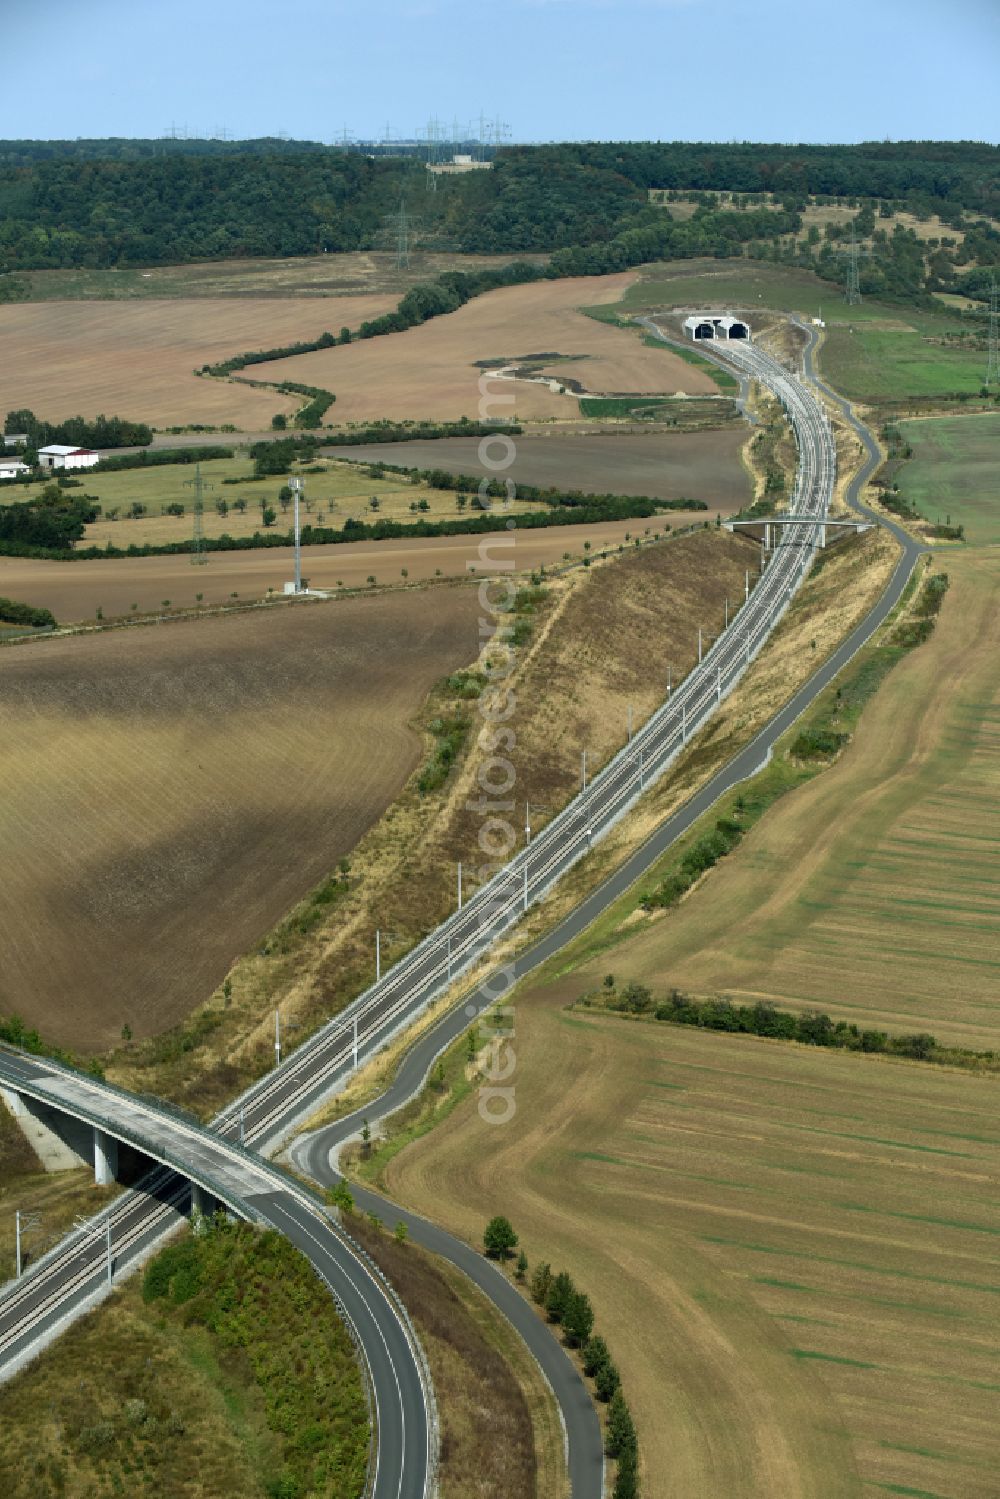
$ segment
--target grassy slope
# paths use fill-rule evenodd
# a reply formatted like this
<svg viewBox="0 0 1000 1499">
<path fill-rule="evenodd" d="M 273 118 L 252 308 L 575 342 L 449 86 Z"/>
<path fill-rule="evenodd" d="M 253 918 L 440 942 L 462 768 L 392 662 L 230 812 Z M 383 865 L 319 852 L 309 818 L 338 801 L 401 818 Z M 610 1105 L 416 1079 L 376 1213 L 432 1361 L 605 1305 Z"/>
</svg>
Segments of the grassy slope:
<svg viewBox="0 0 1000 1499">
<path fill-rule="evenodd" d="M 901 470 L 899 480 L 904 493 L 922 514 L 935 521 L 950 517 L 952 525 L 964 525 L 967 541 L 981 546 L 1000 543 L 1000 506 L 997 502 L 997 466 L 1000 453 L 1000 415 L 981 414 L 910 421 L 902 425 L 904 434 L 915 454 Z"/>
<path fill-rule="evenodd" d="M 222 1223 L 210 1234 L 180 1239 L 161 1253 L 146 1271 L 145 1292 L 158 1277 L 161 1295 L 146 1302 L 133 1280 L 108 1305 L 72 1328 L 20 1378 L 0 1391 L 0 1419 L 5 1435 L 0 1457 L 0 1479 L 11 1499 L 116 1495 L 226 1495 L 230 1499 L 262 1499 L 266 1493 L 305 1499 L 356 1499 L 362 1490 L 369 1439 L 365 1400 L 352 1345 L 324 1287 L 305 1260 L 278 1235 Z"/>
</svg>

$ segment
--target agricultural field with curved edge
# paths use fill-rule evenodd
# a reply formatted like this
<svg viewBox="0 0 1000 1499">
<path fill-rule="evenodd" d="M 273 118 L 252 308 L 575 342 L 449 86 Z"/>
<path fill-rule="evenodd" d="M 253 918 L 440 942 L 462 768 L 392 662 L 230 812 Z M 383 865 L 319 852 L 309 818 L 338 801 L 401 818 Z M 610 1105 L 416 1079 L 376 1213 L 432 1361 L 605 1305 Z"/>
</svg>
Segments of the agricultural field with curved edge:
<svg viewBox="0 0 1000 1499">
<path fill-rule="evenodd" d="M 0 989 L 0 1013 L 17 1012 L 54 1041 L 93 1052 L 113 1044 L 126 1024 L 137 1038 L 157 1034 L 184 1017 L 220 984 L 230 965 L 337 864 L 390 803 L 422 755 L 422 737 L 409 725 L 433 682 L 476 658 L 479 648 L 475 589 L 411 591 L 36 642 L 0 651 L 0 690 L 7 708 L 0 736 L 10 775 L 0 822 L 8 864 L 0 892 L 0 929 L 5 957 Z"/>
<path fill-rule="evenodd" d="M 303 398 L 194 375 L 196 368 L 243 351 L 315 339 L 329 326 L 335 334 L 343 324 L 353 327 L 394 307 L 397 297 L 385 293 L 332 299 L 249 297 L 87 302 L 81 301 L 7 304 L 0 307 L 0 333 L 6 354 L 0 378 L 0 412 L 28 407 L 45 420 L 63 420 L 72 415 L 116 414 L 157 426 L 231 423 L 253 430 L 268 427 L 274 412 L 294 413 Z M 254 378 L 271 379 L 268 365 L 248 372 Z"/>
<path fill-rule="evenodd" d="M 633 272 L 590 278 L 569 278 L 504 288 L 479 296 L 455 312 L 397 334 L 271 362 L 260 371 L 274 381 L 290 380 L 336 391 L 335 422 L 412 419 L 454 420 L 479 416 L 481 366 L 496 367 L 544 354 L 554 358 L 537 361 L 538 372 L 555 379 L 579 382 L 585 390 L 599 394 L 674 393 L 717 395 L 718 387 L 706 373 L 666 351 L 644 346 L 636 331 L 614 328 L 585 315 L 580 308 L 620 297 L 636 278 Z M 553 392 L 545 384 L 499 380 L 491 381 L 486 418 L 580 418 L 572 385 L 564 395 Z"/>
</svg>

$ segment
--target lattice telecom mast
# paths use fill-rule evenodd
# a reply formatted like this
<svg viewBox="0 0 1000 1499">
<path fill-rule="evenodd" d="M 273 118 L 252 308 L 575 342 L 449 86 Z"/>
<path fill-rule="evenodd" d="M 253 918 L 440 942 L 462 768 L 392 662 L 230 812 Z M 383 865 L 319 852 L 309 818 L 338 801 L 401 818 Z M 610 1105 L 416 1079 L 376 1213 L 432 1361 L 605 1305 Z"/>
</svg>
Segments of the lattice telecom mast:
<svg viewBox="0 0 1000 1499">
<path fill-rule="evenodd" d="M 991 280 L 989 309 L 987 366 L 985 380 L 985 388 L 989 390 L 1000 387 L 1000 330 L 998 330 L 998 291 L 995 275 Z"/>
<path fill-rule="evenodd" d="M 200 462 L 195 464 L 195 476 L 192 480 L 184 481 L 185 485 L 194 489 L 192 550 L 191 557 L 192 565 L 202 565 L 207 563 L 208 559 L 204 549 L 205 543 L 203 519 L 204 509 L 204 491 L 215 487 L 202 479 Z"/>
</svg>

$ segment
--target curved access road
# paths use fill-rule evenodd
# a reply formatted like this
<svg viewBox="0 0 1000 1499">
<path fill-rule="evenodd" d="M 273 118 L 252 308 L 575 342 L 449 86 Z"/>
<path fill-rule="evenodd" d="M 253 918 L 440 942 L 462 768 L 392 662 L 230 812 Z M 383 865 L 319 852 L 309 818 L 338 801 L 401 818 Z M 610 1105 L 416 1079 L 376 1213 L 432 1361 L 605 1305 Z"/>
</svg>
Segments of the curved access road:
<svg viewBox="0 0 1000 1499">
<path fill-rule="evenodd" d="M 148 1193 L 128 1192 L 102 1219 L 100 1230 L 74 1236 L 39 1274 L 23 1278 L 0 1302 L 0 1358 L 14 1363 L 23 1347 L 65 1316 L 67 1296 L 90 1294 L 173 1223 L 188 1194 L 178 1173 L 239 1217 L 278 1229 L 302 1252 L 331 1291 L 361 1357 L 372 1419 L 373 1455 L 369 1465 L 370 1499 L 425 1499 L 432 1491 L 434 1456 L 430 1398 L 420 1357 L 403 1311 L 383 1279 L 346 1235 L 337 1232 L 320 1203 L 264 1158 L 187 1119 L 63 1066 L 0 1047 L 0 1084 L 69 1115 L 151 1156 L 162 1169 L 150 1180 Z"/>
</svg>

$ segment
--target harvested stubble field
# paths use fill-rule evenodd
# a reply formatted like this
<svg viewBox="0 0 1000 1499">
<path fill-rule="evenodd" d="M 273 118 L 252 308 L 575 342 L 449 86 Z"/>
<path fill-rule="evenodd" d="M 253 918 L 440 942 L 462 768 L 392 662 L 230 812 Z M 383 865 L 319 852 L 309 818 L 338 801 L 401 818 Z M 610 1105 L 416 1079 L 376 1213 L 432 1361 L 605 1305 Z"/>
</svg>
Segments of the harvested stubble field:
<svg viewBox="0 0 1000 1499">
<path fill-rule="evenodd" d="M 712 516 L 717 512 L 727 515 L 751 500 L 749 479 L 739 457 L 747 432 L 742 425 L 737 429 L 695 433 L 617 434 L 610 432 L 596 436 L 530 433 L 515 439 L 516 457 L 504 475 L 526 485 L 578 488 L 587 492 L 647 495 L 665 499 L 684 497 L 705 501 Z M 378 444 L 332 450 L 353 461 L 383 462 L 418 468 L 441 468 L 454 473 L 482 473 L 478 439 L 460 438 Z"/>
<path fill-rule="evenodd" d="M 409 724 L 433 682 L 476 656 L 478 611 L 474 589 L 407 592 L 43 642 L 7 650 L 0 656 L 0 689 L 6 709 L 0 732 L 9 778 L 1 820 L 7 868 L 0 896 L 0 928 L 5 956 L 0 1012 L 17 1011 L 55 1041 L 88 1051 L 109 1046 L 127 1023 L 137 1038 L 159 1032 L 187 1014 L 219 984 L 231 963 L 331 869 L 381 814 L 420 757 L 421 739 Z"/>
<path fill-rule="evenodd" d="M 579 308 L 618 300 L 635 279 L 633 272 L 601 277 L 563 279 L 501 289 L 478 297 L 457 311 L 397 334 L 270 363 L 260 371 L 273 381 L 291 380 L 332 390 L 338 395 L 334 415 L 338 424 L 353 421 L 420 419 L 454 420 L 480 415 L 480 365 L 484 360 L 498 365 L 541 354 L 571 356 L 543 368 L 556 379 L 572 378 L 594 393 L 677 393 L 716 395 L 719 387 L 703 371 L 666 352 L 643 345 L 636 330 L 619 329 L 587 317 Z M 516 415 L 524 418 L 579 417 L 575 395 L 554 393 L 544 384 L 496 380 L 489 382 L 485 416 L 491 419 Z"/>
<path fill-rule="evenodd" d="M 235 594 L 241 602 L 263 599 L 270 588 L 279 594 L 294 572 L 293 549 L 285 545 L 256 550 L 208 552 L 206 565 L 194 566 L 189 555 L 85 560 L 70 562 L 0 557 L 0 595 L 48 607 L 62 624 L 93 620 L 99 606 L 106 619 L 129 615 L 135 603 L 139 613 L 159 611 L 165 599 L 175 607 L 194 608 L 200 592 L 206 605 L 227 604 Z M 370 575 L 380 584 L 401 584 L 404 567 L 410 584 L 440 576 L 465 578 L 482 566 L 483 550 L 504 533 L 326 544 L 303 549 L 303 574 L 315 588 L 364 588 Z M 557 566 L 567 557 L 581 558 L 586 541 L 595 553 L 664 528 L 706 524 L 706 512 L 669 512 L 669 517 L 516 531 L 515 566 L 518 571 Z M 131 536 L 130 521 L 115 536 Z"/>
<path fill-rule="evenodd" d="M 515 1004 L 516 1114 L 501 1130 L 482 1121 L 472 1096 L 434 1130 L 396 1156 L 386 1170 L 391 1194 L 475 1243 L 492 1212 L 508 1213 L 533 1264 L 543 1258 L 568 1269 L 593 1299 L 638 1424 L 645 1492 L 653 1499 L 839 1499 L 876 1490 L 945 1499 L 993 1499 L 996 1473 L 996 1267 L 992 1244 L 1000 1226 L 991 1185 L 998 1167 L 995 1086 L 951 1071 L 564 1011 L 587 985 L 583 975 L 524 991 Z M 629 976 L 629 950 L 614 957 L 619 977 Z"/>
<path fill-rule="evenodd" d="M 341 297 L 326 307 L 309 298 L 202 298 L 108 303 L 58 302 L 10 304 L 0 307 L 0 332 L 6 353 L 0 378 L 0 411 L 28 407 L 49 421 L 76 415 L 116 414 L 157 426 L 230 423 L 252 430 L 267 427 L 274 412 L 295 412 L 302 398 L 194 375 L 193 370 L 241 351 L 314 339 L 330 324 L 354 326 L 395 306 L 393 295 Z M 271 365 L 248 372 L 268 380 Z"/>
<path fill-rule="evenodd" d="M 997 477 L 1000 464 L 1000 414 L 981 414 L 923 419 L 904 423 L 901 428 L 915 455 L 901 470 L 898 478 L 907 499 L 927 518 L 936 522 L 950 517 L 951 524 L 964 526 L 967 541 L 979 545 L 993 545 L 1000 542 L 1000 507 L 997 500 Z"/>
<path fill-rule="evenodd" d="M 998 1045 L 996 1000 L 1000 963 L 1000 891 L 996 818 L 1000 803 L 1000 579 L 991 555 L 949 553 L 946 564 L 952 583 L 931 639 L 896 666 L 862 716 L 855 738 L 834 767 L 780 802 L 709 878 L 709 889 L 652 922 L 630 943 L 630 974 L 645 981 L 701 994 L 723 992 L 739 1002 L 771 1001 L 785 1008 L 822 1008 L 838 1019 L 895 1032 L 929 1031 L 944 1043 L 990 1049 Z"/>
</svg>

